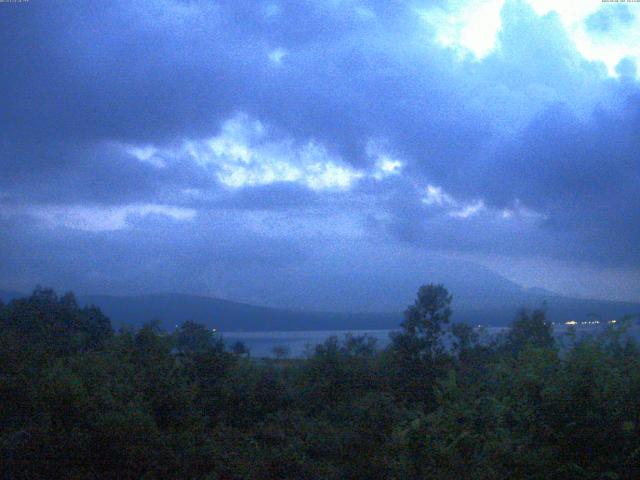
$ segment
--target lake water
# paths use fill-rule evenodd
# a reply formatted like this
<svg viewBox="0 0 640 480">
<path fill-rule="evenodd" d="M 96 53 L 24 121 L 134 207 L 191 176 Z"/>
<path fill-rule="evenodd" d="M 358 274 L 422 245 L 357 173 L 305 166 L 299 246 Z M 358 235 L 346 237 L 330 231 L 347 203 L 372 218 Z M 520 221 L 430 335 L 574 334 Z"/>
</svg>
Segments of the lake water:
<svg viewBox="0 0 640 480">
<path fill-rule="evenodd" d="M 317 331 L 276 331 L 254 332 L 222 332 L 221 335 L 230 346 L 236 341 L 242 341 L 249 349 L 252 357 L 274 357 L 273 351 L 274 347 L 286 347 L 289 357 L 303 357 L 307 351 L 312 352 L 314 348 L 332 336 L 336 336 L 342 340 L 347 335 L 361 336 L 365 335 L 376 339 L 376 347 L 385 348 L 390 342 L 390 335 L 394 330 L 384 329 L 382 330 L 339 330 Z M 499 333 L 504 327 L 487 327 L 486 330 L 489 335 Z"/>
<path fill-rule="evenodd" d="M 293 358 L 304 357 L 307 352 L 312 352 L 315 346 L 322 343 L 331 336 L 336 336 L 342 340 L 348 334 L 356 336 L 366 335 L 376 339 L 378 348 L 385 348 L 390 342 L 390 335 L 393 330 L 383 329 L 385 330 L 338 330 L 316 331 L 275 331 L 253 332 L 218 332 L 230 346 L 236 341 L 242 341 L 249 349 L 252 357 L 274 357 L 273 348 L 278 347 L 285 347 L 287 351 L 287 356 Z M 594 334 L 604 330 L 603 326 L 578 326 L 576 330 L 578 334 Z M 505 331 L 507 327 L 483 327 L 486 336 L 490 337 Z M 559 337 L 566 333 L 567 329 L 564 325 L 554 326 L 555 335 Z M 635 339 L 640 339 L 640 328 L 634 326 L 630 332 Z"/>
</svg>

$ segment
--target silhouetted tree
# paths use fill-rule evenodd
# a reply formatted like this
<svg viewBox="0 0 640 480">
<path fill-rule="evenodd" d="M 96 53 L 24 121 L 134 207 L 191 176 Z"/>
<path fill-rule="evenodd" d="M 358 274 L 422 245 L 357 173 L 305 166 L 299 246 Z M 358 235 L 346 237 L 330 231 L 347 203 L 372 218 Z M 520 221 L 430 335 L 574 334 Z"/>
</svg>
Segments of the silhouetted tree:
<svg viewBox="0 0 640 480">
<path fill-rule="evenodd" d="M 190 321 L 183 322 L 174 334 L 175 347 L 183 354 L 200 354 L 218 348 L 223 344 L 220 339 L 216 339 L 213 331 L 200 324 Z"/>
<path fill-rule="evenodd" d="M 285 345 L 277 345 L 272 348 L 272 352 L 275 357 L 280 360 L 286 358 L 289 354 L 289 348 Z"/>
<path fill-rule="evenodd" d="M 402 331 L 392 335 L 393 365 L 395 373 L 393 382 L 398 393 L 413 402 L 422 402 L 428 405 L 433 403 L 433 384 L 442 369 L 446 359 L 445 350 L 442 340 L 445 325 L 449 323 L 452 312 L 450 308 L 452 297 L 443 285 L 428 284 L 420 287 L 415 302 L 405 312 L 405 319 L 401 325 Z"/>
<path fill-rule="evenodd" d="M 250 351 L 246 344 L 239 340 L 235 342 L 234 342 L 232 346 L 231 345 L 231 350 L 235 355 L 242 356 L 248 356 L 250 353 Z"/>
<path fill-rule="evenodd" d="M 552 326 L 551 322 L 547 322 L 545 311 L 541 309 L 534 310 L 533 312 L 523 309 L 518 314 L 515 320 L 510 326 L 506 338 L 506 344 L 509 349 L 514 352 L 518 352 L 528 345 L 546 348 L 550 348 L 554 346 L 554 342 Z"/>
</svg>

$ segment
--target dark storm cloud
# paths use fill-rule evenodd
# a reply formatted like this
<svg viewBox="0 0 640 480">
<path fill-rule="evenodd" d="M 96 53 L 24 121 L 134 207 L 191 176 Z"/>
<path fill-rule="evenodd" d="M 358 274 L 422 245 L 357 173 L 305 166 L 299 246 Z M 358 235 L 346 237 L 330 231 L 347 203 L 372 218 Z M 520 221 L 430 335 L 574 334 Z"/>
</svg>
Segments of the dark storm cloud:
<svg viewBox="0 0 640 480">
<path fill-rule="evenodd" d="M 513 144 L 505 149 L 498 161 L 498 168 L 503 172 L 502 183 L 486 190 L 500 193 L 494 197 L 499 203 L 515 197 L 535 209 L 548 214 L 549 220 L 542 226 L 553 236 L 570 234 L 573 238 L 571 249 L 575 255 L 598 262 L 633 263 L 640 261 L 639 253 L 634 246 L 640 237 L 640 197 L 637 192 L 640 181 L 640 138 L 637 133 L 640 128 L 640 91 L 626 97 L 625 107 L 614 111 L 598 110 L 586 121 L 581 121 L 561 107 L 551 108 L 536 118 Z M 506 182 L 509 177 L 522 181 Z"/>
<path fill-rule="evenodd" d="M 522 1 L 506 2 L 497 48 L 481 61 L 436 44 L 433 28 L 421 18 L 420 8 L 446 5 L 442 2 L 358 1 L 134 1 L 45 3 L 35 1 L 3 8 L 0 17 L 0 163 L 0 205 L 5 228 L 0 253 L 11 260 L 2 275 L 19 270 L 26 279 L 41 276 L 100 287 L 111 276 L 85 267 L 107 263 L 120 270 L 117 290 L 159 275 L 171 291 L 173 271 L 178 278 L 193 272 L 192 288 L 201 292 L 212 263 L 240 271 L 244 261 L 284 266 L 310 254 L 293 227 L 272 232 L 247 226 L 247 213 L 275 211 L 284 217 L 308 214 L 308 224 L 321 224 L 329 237 L 343 227 L 320 221 L 338 214 L 363 220 L 364 234 L 435 250 L 546 256 L 607 265 L 635 265 L 639 259 L 633 240 L 640 238 L 638 179 L 638 88 L 631 59 L 619 67 L 620 79 L 609 78 L 603 64 L 587 61 L 578 53 L 556 15 L 539 16 Z M 268 142 L 292 144 L 291 162 L 300 160 L 302 147 L 312 141 L 353 170 L 356 179 L 345 188 L 313 189 L 303 182 L 277 180 L 236 188 L 221 182 L 216 164 L 195 161 L 184 152 L 186 143 L 200 144 L 224 131 L 225 122 L 241 113 L 264 124 Z M 98 217 L 105 207 L 153 204 L 193 209 L 197 216 L 189 222 L 156 214 L 127 218 L 127 228 L 96 232 L 80 232 L 77 228 L 43 227 L 29 215 L 30 208 L 67 205 L 94 208 Z M 587 27 L 603 32 L 631 22 L 629 10 L 603 8 L 588 20 Z M 368 151 L 371 141 L 379 142 L 381 152 L 403 162 L 400 175 L 376 176 L 375 155 Z M 452 197 L 448 205 L 426 205 L 426 185 L 435 185 Z M 135 158 L 128 148 L 152 146 L 160 152 L 160 165 Z M 59 253 L 59 260 L 28 256 L 41 245 Z M 127 274 L 125 266 L 138 257 L 148 270 Z M 479 200 L 485 207 L 476 215 L 456 215 Z M 500 217 L 504 211 L 521 209 L 510 219 Z M 75 245 L 82 254 L 72 260 Z"/>
<path fill-rule="evenodd" d="M 468 158 L 468 163 L 452 162 L 442 178 L 444 187 L 456 197 L 470 201 L 482 199 L 487 208 L 499 211 L 512 208 L 516 202 L 538 213 L 540 217 L 515 226 L 512 222 L 491 220 L 489 216 L 461 220 L 448 218 L 421 204 L 421 191 L 399 195 L 390 204 L 396 215 L 388 227 L 404 240 L 438 249 L 450 248 L 463 251 L 546 256 L 612 266 L 635 265 L 640 259 L 634 245 L 640 237 L 640 208 L 638 187 L 640 180 L 639 136 L 640 89 L 635 81 L 624 75 L 618 80 L 607 79 L 601 66 L 591 64 L 582 58 L 569 43 L 556 18 L 538 18 L 528 9 L 516 8 L 514 4 L 505 8 L 503 29 L 499 37 L 501 49 L 487 57 L 477 69 L 477 74 L 511 90 L 510 97 L 517 106 L 525 106 L 529 100 L 520 96 L 526 92 L 540 103 L 537 113 L 527 118 L 519 132 L 486 145 L 486 149 Z M 430 165 L 422 164 L 432 178 L 439 178 Z"/>
<path fill-rule="evenodd" d="M 441 74 L 451 75 L 430 58 L 431 52 L 403 48 L 402 44 L 419 25 L 406 3 L 362 4 L 362 8 L 370 8 L 372 18 L 358 11 L 356 2 L 340 2 L 324 6 L 303 2 L 284 3 L 269 15 L 267 3 L 151 2 L 114 2 L 97 6 L 87 1 L 52 5 L 33 2 L 33 7 L 12 9 L 2 17 L 2 69 L 10 73 L 3 80 L 2 110 L 5 136 L 30 141 L 34 136 L 67 141 L 113 139 L 143 142 L 151 140 L 165 142 L 169 138 L 210 134 L 232 111 L 241 110 L 278 124 L 289 135 L 322 139 L 353 156 L 363 147 L 363 136 L 386 134 L 390 121 L 409 138 L 431 136 L 430 149 L 459 152 L 482 131 L 455 118 L 465 111 L 445 87 L 452 79 L 440 79 Z M 268 52 L 278 47 L 291 50 L 286 63 L 276 67 L 269 62 Z M 441 137 L 443 127 L 465 140 L 453 143 Z M 396 105 L 401 92 L 402 106 Z"/>
<path fill-rule="evenodd" d="M 43 226 L 25 216 L 0 219 L 0 252 L 11 252 L 0 263 L 0 276 L 18 290 L 29 291 L 36 282 L 62 289 L 73 288 L 82 292 L 129 293 L 142 293 L 152 291 L 178 291 L 187 293 L 205 290 L 223 295 L 231 287 L 229 277 L 231 271 L 236 279 L 255 269 L 275 269 L 299 262 L 308 255 L 300 246 L 286 239 L 270 238 L 235 219 L 233 212 L 222 216 L 202 215 L 193 222 L 180 222 L 164 217 L 142 217 L 131 221 L 131 228 L 107 232 L 95 232 Z"/>
<path fill-rule="evenodd" d="M 468 122 L 468 111 L 446 87 L 456 75 L 430 56 L 449 57 L 435 48 L 406 49 L 402 44 L 420 25 L 405 2 L 387 2 L 320 4 L 285 1 L 272 9 L 268 3 L 257 4 L 196 2 L 113 2 L 108 5 L 77 1 L 54 5 L 39 3 L 3 12 L 1 54 L 3 71 L 1 109 L 3 118 L 2 149 L 5 194 L 18 198 L 32 195 L 36 201 L 86 201 L 87 195 L 96 203 L 154 200 L 174 183 L 186 188 L 214 187 L 193 169 L 175 168 L 161 172 L 129 160 L 119 152 L 104 149 L 104 141 L 163 144 L 215 134 L 222 120 L 239 110 L 267 120 L 277 132 L 304 140 L 316 139 L 358 166 L 365 162 L 364 151 L 368 137 L 393 136 L 399 153 L 427 155 L 443 172 L 448 164 L 462 159 L 486 134 L 479 122 Z M 268 52 L 276 48 L 291 49 L 284 65 L 275 66 L 268 60 Z"/>
<path fill-rule="evenodd" d="M 2 19 L 2 66 L 7 75 L 3 77 L 2 107 L 5 126 L 4 134 L 21 139 L 42 138 L 73 140 L 165 138 L 177 132 L 183 135 L 185 127 L 216 119 L 215 114 L 231 109 L 230 99 L 239 78 L 233 78 L 235 69 L 225 68 L 226 58 L 222 55 L 224 40 L 215 32 L 221 32 L 215 12 L 207 17 L 211 27 L 211 36 L 206 45 L 198 45 L 187 21 L 173 16 L 171 11 L 163 11 L 158 3 L 150 2 L 147 10 L 141 2 L 114 2 L 102 3 L 74 1 L 54 4 L 35 2 L 25 8 L 4 9 Z M 194 49 L 203 52 L 205 47 L 219 46 L 206 53 L 216 60 L 204 65 L 188 54 L 185 43 L 191 41 Z M 215 94 L 226 90 L 227 95 Z"/>
<path fill-rule="evenodd" d="M 77 176 L 76 189 L 84 188 L 77 169 L 85 167 L 90 173 L 110 168 L 121 181 L 144 185 L 151 181 L 141 178 L 142 167 L 103 158 L 100 142 L 164 143 L 214 134 L 222 121 L 238 110 L 265 119 L 286 135 L 305 140 L 313 138 L 326 143 L 328 148 L 345 155 L 348 161 L 361 164 L 367 137 L 390 134 L 389 123 L 398 135 L 398 149 L 418 150 L 443 162 L 460 157 L 480 139 L 484 130 L 465 120 L 464 108 L 445 86 L 454 76 L 430 59 L 429 52 L 405 49 L 402 43 L 418 26 L 405 2 L 315 4 L 285 2 L 270 13 L 268 2 L 259 4 L 195 2 L 112 2 L 105 4 L 77 1 L 54 5 L 34 2 L 26 8 L 5 9 L 2 18 L 1 66 L 4 72 L 1 96 L 3 163 L 10 175 L 57 172 L 48 182 L 64 184 Z M 285 65 L 272 66 L 267 54 L 274 48 L 291 49 Z M 106 171 L 105 189 L 116 194 L 127 187 L 112 184 Z"/>
<path fill-rule="evenodd" d="M 0 148 L 0 156 L 3 160 L 3 174 L 0 178 L 0 190 L 7 198 L 7 202 L 20 205 L 31 204 L 81 204 L 114 205 L 150 201 L 175 201 L 176 192 L 188 187 L 209 188 L 217 183 L 191 162 L 173 163 L 166 168 L 160 169 L 135 159 L 118 145 L 69 143 L 60 141 L 46 143 L 35 139 L 33 143 L 26 145 L 17 145 L 6 142 Z"/>
<path fill-rule="evenodd" d="M 623 108 L 611 110 L 599 109 L 586 119 L 579 118 L 563 105 L 554 104 L 534 118 L 522 132 L 495 150 L 487 164 L 469 172 L 464 183 L 448 183 L 453 192 L 465 191 L 467 199 L 482 198 L 487 211 L 475 217 L 464 219 L 452 219 L 441 211 L 423 204 L 424 191 L 407 186 L 391 197 L 388 205 L 395 214 L 387 227 L 402 240 L 423 245 L 429 248 L 500 254 L 507 252 L 518 255 L 541 255 L 616 267 L 637 265 L 640 253 L 635 246 L 640 238 L 640 197 L 638 190 L 640 183 L 640 138 L 637 134 L 640 128 L 640 96 L 638 91 L 626 95 Z M 531 209 L 525 222 L 499 218 L 501 211 L 517 209 L 518 205 Z"/>
</svg>

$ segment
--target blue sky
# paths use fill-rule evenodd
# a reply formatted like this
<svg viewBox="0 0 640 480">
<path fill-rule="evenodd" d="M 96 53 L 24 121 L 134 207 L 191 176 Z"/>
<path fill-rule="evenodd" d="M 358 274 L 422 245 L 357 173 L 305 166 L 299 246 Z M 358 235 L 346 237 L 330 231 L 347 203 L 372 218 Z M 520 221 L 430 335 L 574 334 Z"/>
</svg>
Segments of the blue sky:
<svg viewBox="0 0 640 480">
<path fill-rule="evenodd" d="M 471 264 L 481 265 L 524 286 L 545 288 L 564 294 L 640 301 L 640 92 L 637 64 L 640 59 L 640 4 L 535 0 L 436 1 L 204 1 L 168 0 L 31 2 L 0 5 L 0 70 L 0 288 L 28 290 L 38 283 L 85 293 L 191 292 L 281 306 L 319 305 L 329 309 L 336 296 L 328 291 L 356 281 L 365 292 L 424 278 L 424 282 L 466 275 Z M 344 300 L 335 308 L 358 309 Z"/>
</svg>

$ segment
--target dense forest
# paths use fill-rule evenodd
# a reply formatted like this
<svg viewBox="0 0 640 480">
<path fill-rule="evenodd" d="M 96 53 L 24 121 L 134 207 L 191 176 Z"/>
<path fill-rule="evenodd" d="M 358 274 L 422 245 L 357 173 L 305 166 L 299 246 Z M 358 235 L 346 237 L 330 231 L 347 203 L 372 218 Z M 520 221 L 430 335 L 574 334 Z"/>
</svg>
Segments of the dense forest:
<svg viewBox="0 0 640 480">
<path fill-rule="evenodd" d="M 442 285 L 428 285 L 420 288 L 415 303 L 407 308 L 403 324 L 386 349 L 378 349 L 369 337 L 330 338 L 304 359 L 253 359 L 241 345 L 228 346 L 210 329 L 189 321 L 169 335 L 152 322 L 137 330 L 113 331 L 110 321 L 97 308 L 79 307 L 72 293 L 60 297 L 50 290 L 38 289 L 30 296 L 0 306 L 0 468 L 5 479 L 142 479 L 562 479 L 640 479 L 640 348 L 625 332 L 626 322 L 620 322 L 593 336 L 568 335 L 555 339 L 544 311 L 521 311 L 505 334 L 487 340 L 467 325 L 450 323 L 452 298 Z"/>
</svg>

